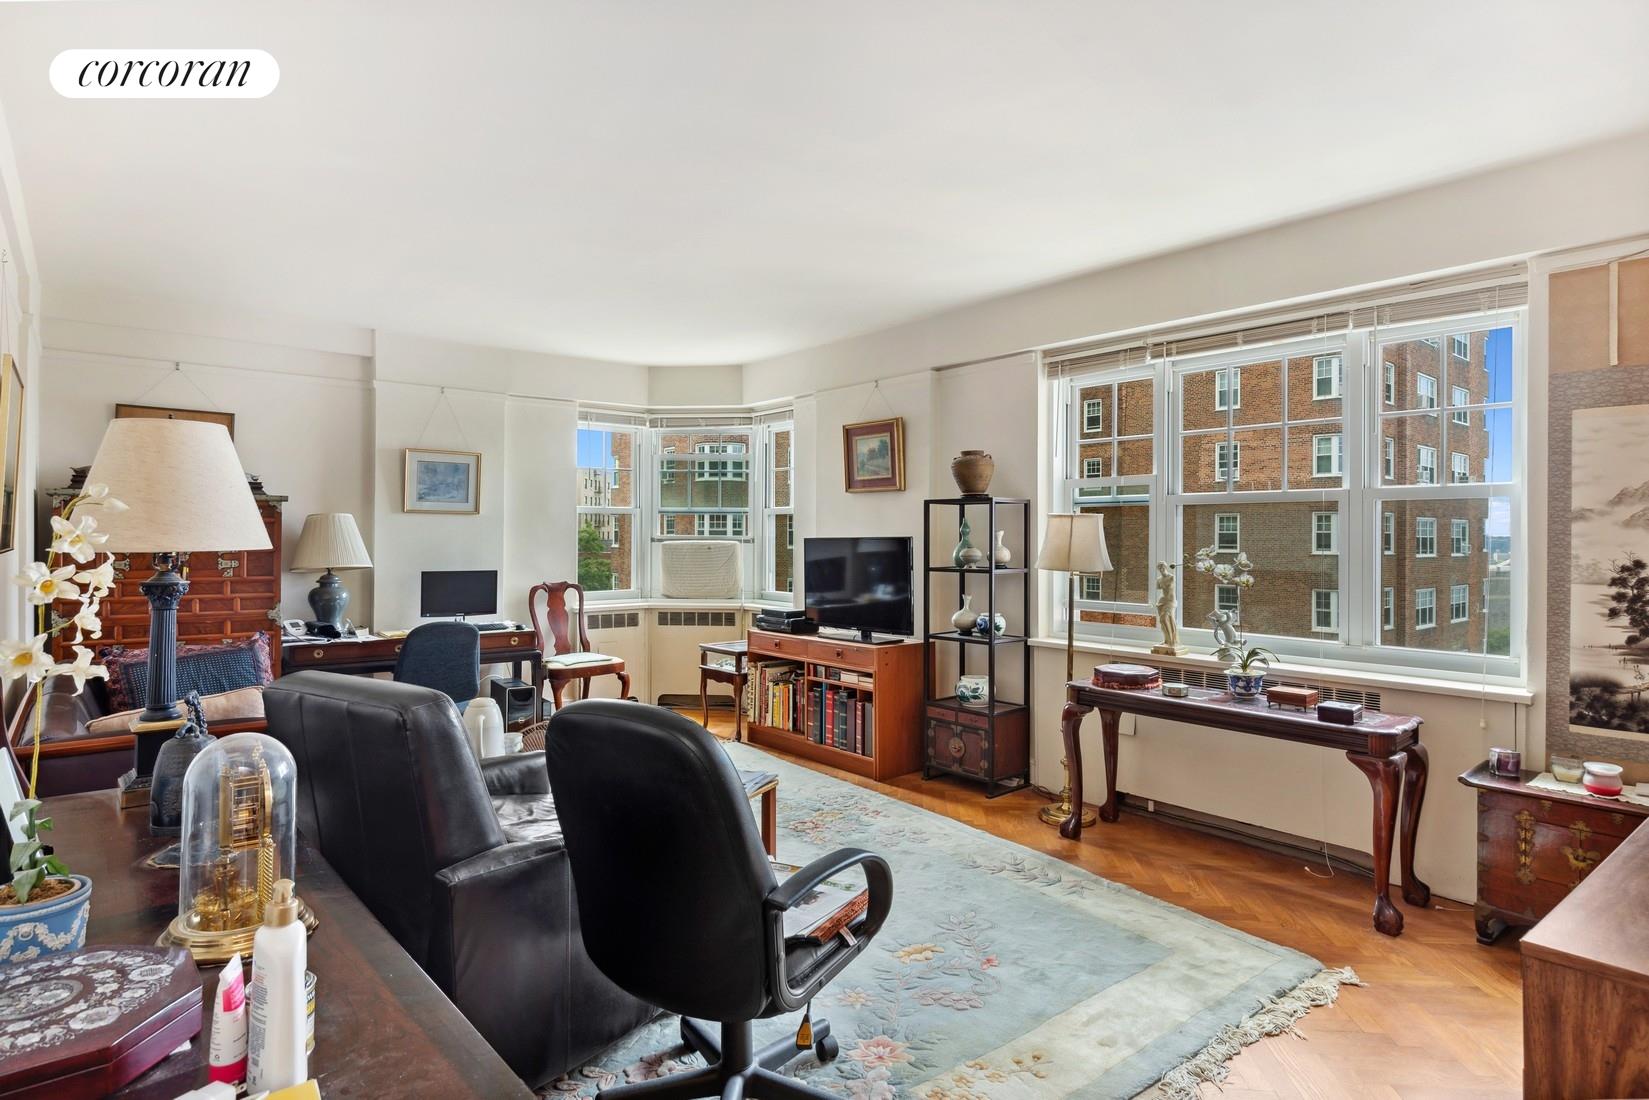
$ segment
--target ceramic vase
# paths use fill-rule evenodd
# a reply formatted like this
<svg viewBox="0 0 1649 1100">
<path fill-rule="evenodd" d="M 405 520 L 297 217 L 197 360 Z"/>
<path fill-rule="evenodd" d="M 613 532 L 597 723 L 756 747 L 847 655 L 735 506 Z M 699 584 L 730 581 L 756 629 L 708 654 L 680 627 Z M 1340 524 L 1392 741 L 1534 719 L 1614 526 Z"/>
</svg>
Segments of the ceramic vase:
<svg viewBox="0 0 1649 1100">
<path fill-rule="evenodd" d="M 955 690 L 957 699 L 960 704 L 971 707 L 983 707 L 987 705 L 989 696 L 989 678 L 984 675 L 967 674 L 959 677 Z"/>
<path fill-rule="evenodd" d="M 975 567 L 983 560 L 984 552 L 971 542 L 971 525 L 964 516 L 959 525 L 959 540 L 953 552 L 953 565 L 958 568 Z"/>
<path fill-rule="evenodd" d="M 85 945 L 92 881 L 83 875 L 69 875 L 77 885 L 71 892 L 50 899 L 11 906 L 0 906 L 0 965 L 79 950 Z"/>
<path fill-rule="evenodd" d="M 1005 616 L 1000 613 L 996 613 L 993 620 L 985 614 L 978 615 L 975 621 L 974 628 L 980 634 L 992 633 L 997 636 L 1004 635 L 1007 626 Z"/>
<path fill-rule="evenodd" d="M 1264 685 L 1264 673 L 1245 673 L 1235 666 L 1225 670 L 1228 690 L 1233 697 L 1239 700 L 1251 700 L 1260 696 Z"/>
<path fill-rule="evenodd" d="M 950 463 L 953 477 L 963 495 L 986 495 L 994 473 L 994 458 L 983 450 L 965 449 Z"/>
<path fill-rule="evenodd" d="M 1005 544 L 1005 531 L 997 531 L 995 546 L 993 552 L 993 559 L 996 566 L 1005 568 L 1012 562 L 1012 554 Z"/>
<path fill-rule="evenodd" d="M 959 633 L 968 634 L 973 631 L 976 620 L 976 615 L 971 606 L 971 594 L 963 594 L 962 599 L 962 606 L 951 618 L 952 625 Z"/>
</svg>

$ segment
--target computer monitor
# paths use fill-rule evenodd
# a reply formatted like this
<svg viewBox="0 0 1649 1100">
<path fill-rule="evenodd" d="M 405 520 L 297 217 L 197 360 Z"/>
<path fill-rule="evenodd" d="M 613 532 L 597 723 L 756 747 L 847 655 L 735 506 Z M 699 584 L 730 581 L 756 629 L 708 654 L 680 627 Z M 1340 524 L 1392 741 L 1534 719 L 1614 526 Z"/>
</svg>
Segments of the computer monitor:
<svg viewBox="0 0 1649 1100">
<path fill-rule="evenodd" d="M 424 571 L 421 575 L 421 613 L 422 618 L 497 614 L 498 570 L 456 570 L 451 571 Z"/>
</svg>

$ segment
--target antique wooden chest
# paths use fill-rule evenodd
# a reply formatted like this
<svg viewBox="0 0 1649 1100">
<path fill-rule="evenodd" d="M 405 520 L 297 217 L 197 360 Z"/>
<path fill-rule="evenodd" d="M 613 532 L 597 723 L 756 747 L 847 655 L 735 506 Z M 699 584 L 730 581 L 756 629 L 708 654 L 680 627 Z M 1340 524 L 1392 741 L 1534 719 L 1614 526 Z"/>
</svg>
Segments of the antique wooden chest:
<svg viewBox="0 0 1649 1100">
<path fill-rule="evenodd" d="M 1520 780 L 1494 776 L 1485 762 L 1460 775 L 1460 781 L 1478 792 L 1478 864 L 1475 921 L 1479 941 L 1488 945 L 1507 927 L 1532 927 L 1560 901 L 1649 816 L 1649 807 L 1531 788 L 1526 783 L 1538 774 L 1524 771 Z"/>
</svg>

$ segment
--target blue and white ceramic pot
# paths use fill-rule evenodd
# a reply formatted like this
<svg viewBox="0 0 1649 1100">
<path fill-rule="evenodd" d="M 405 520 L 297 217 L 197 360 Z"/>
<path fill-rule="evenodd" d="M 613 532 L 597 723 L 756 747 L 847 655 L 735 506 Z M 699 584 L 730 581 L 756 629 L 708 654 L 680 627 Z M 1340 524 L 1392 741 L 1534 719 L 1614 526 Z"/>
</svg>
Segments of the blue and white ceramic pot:
<svg viewBox="0 0 1649 1100">
<path fill-rule="evenodd" d="M 976 707 L 983 707 L 986 703 L 989 692 L 989 680 L 987 676 L 968 674 L 960 676 L 956 686 L 956 695 L 958 702 L 965 706 Z"/>
<path fill-rule="evenodd" d="M 92 883 L 86 876 L 70 875 L 77 887 L 68 893 L 45 900 L 18 905 L 0 906 L 0 965 L 79 950 L 85 943 Z"/>
<path fill-rule="evenodd" d="M 1257 698 L 1263 690 L 1264 672 L 1245 673 L 1236 668 L 1228 668 L 1225 673 L 1229 692 L 1237 699 L 1246 700 Z"/>
<path fill-rule="evenodd" d="M 993 633 L 998 636 L 1004 635 L 1007 627 L 1005 616 L 1000 613 L 996 613 L 993 621 L 988 614 L 978 614 L 975 624 L 975 630 L 980 634 Z"/>
</svg>

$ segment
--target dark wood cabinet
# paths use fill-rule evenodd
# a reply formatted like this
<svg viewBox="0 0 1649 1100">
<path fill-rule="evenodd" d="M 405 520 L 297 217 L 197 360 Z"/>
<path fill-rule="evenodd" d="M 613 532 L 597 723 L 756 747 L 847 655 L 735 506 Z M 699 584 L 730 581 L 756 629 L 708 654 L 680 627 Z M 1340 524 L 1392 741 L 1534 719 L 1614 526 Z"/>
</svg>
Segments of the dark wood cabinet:
<svg viewBox="0 0 1649 1100">
<path fill-rule="evenodd" d="M 281 674 L 281 635 L 279 617 L 282 580 L 282 507 L 287 497 L 269 494 L 254 482 L 252 490 L 271 542 L 270 550 L 206 552 L 188 554 L 184 569 L 190 587 L 178 610 L 177 627 L 179 644 L 213 644 L 246 639 L 257 633 L 268 634 L 273 675 Z M 148 555 L 116 554 L 113 563 L 117 579 L 116 587 L 101 604 L 102 636 L 97 645 L 136 648 L 148 645 L 149 605 L 138 586 L 154 572 Z M 80 489 L 74 485 L 48 491 L 52 515 L 57 516 Z M 72 630 L 55 634 L 52 645 L 55 660 L 71 660 Z M 71 602 L 61 602 L 53 607 L 53 623 L 77 610 Z"/>
<path fill-rule="evenodd" d="M 1487 764 L 1479 764 L 1461 776 L 1460 781 L 1478 792 L 1478 887 L 1474 911 L 1479 942 L 1490 943 L 1508 927 L 1530 927 L 1553 910 L 1649 816 L 1649 808 L 1622 802 L 1607 802 L 1580 795 L 1534 789 L 1526 784 L 1538 773 L 1526 772 L 1517 780 L 1492 775 Z"/>
</svg>

